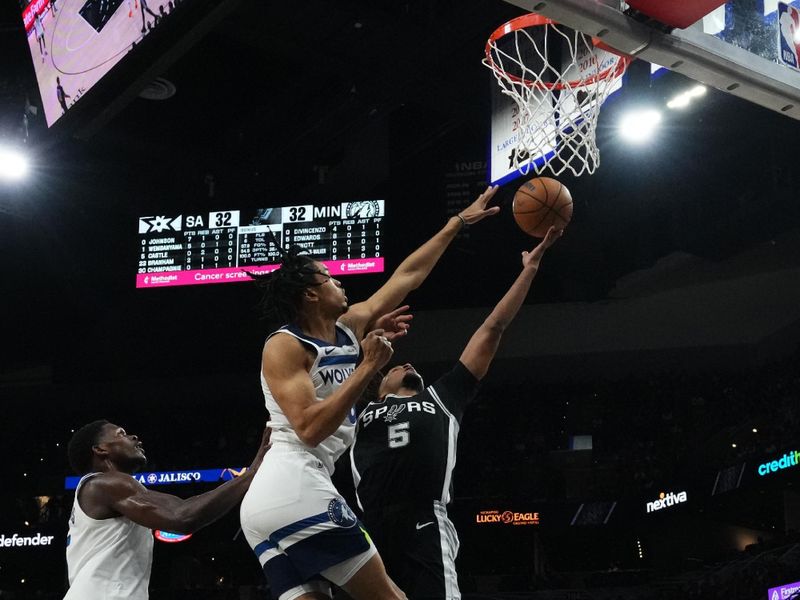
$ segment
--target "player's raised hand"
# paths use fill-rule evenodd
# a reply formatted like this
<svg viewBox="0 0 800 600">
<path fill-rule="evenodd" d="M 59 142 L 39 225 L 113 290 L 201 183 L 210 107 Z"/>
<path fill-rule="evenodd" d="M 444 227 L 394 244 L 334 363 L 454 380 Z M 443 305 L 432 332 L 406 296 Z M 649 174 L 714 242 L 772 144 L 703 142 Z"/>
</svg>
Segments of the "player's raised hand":
<svg viewBox="0 0 800 600">
<path fill-rule="evenodd" d="M 552 246 L 563 234 L 564 230 L 555 228 L 551 226 L 542 241 L 530 252 L 522 251 L 522 260 L 523 268 L 538 268 L 540 261 L 546 250 Z"/>
<path fill-rule="evenodd" d="M 409 305 L 404 305 L 378 318 L 375 324 L 375 328 L 384 330 L 384 335 L 390 342 L 407 335 L 413 315 L 406 312 L 410 309 Z"/>
<path fill-rule="evenodd" d="M 391 343 L 384 334 L 384 329 L 377 329 L 368 333 L 361 343 L 361 347 L 363 352 L 363 362 L 370 364 L 376 371 L 387 364 L 393 354 L 393 349 Z"/>
<path fill-rule="evenodd" d="M 459 213 L 464 222 L 469 225 L 476 223 L 486 217 L 492 215 L 497 214 L 500 210 L 499 206 L 495 206 L 487 209 L 486 207 L 493 197 L 498 189 L 498 186 L 489 186 L 471 205 Z"/>
<path fill-rule="evenodd" d="M 272 430 L 267 426 L 264 431 L 260 445 L 255 458 L 249 468 L 249 470 L 256 471 L 260 466 L 266 453 L 271 446 L 270 439 Z"/>
</svg>

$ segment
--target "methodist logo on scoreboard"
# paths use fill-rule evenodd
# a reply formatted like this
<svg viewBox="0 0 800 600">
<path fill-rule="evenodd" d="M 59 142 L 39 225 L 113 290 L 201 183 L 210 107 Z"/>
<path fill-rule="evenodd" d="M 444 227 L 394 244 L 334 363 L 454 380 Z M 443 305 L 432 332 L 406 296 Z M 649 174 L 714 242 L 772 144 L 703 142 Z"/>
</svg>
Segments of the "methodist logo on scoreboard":
<svg viewBox="0 0 800 600">
<path fill-rule="evenodd" d="M 486 510 L 479 512 L 476 516 L 476 523 L 481 525 L 490 524 L 523 525 L 540 525 L 540 512 L 518 512 L 507 510 L 503 511 L 497 510 Z"/>
<path fill-rule="evenodd" d="M 759 465 L 757 469 L 759 476 L 766 476 L 772 473 L 780 471 L 797 466 L 800 462 L 800 451 L 790 451 L 782 456 L 780 459 L 769 461 Z"/>
<path fill-rule="evenodd" d="M 671 492 L 661 492 L 659 495 L 659 499 L 652 501 L 646 503 L 646 512 L 649 513 L 657 511 L 674 506 L 681 503 L 687 502 L 688 498 L 686 490 L 677 493 Z"/>
</svg>

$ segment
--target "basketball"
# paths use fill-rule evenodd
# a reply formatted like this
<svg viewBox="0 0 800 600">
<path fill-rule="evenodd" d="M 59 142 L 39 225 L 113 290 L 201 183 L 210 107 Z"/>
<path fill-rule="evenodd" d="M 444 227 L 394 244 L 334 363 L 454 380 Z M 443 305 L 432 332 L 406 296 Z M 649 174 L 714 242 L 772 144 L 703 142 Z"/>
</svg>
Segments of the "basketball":
<svg viewBox="0 0 800 600">
<path fill-rule="evenodd" d="M 535 237 L 544 238 L 550 227 L 554 226 L 558 229 L 564 229 L 570 221 L 573 213 L 573 204 L 570 192 L 562 183 L 554 179 L 546 177 L 537 177 L 522 184 L 516 193 L 513 200 L 513 215 L 519 227 L 526 233 Z"/>
</svg>

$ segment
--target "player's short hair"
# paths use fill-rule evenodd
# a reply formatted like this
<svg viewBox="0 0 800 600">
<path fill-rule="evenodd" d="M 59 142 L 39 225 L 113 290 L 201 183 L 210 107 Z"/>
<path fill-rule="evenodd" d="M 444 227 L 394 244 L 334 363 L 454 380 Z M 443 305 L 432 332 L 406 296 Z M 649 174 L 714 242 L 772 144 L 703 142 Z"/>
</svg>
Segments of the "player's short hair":
<svg viewBox="0 0 800 600">
<path fill-rule="evenodd" d="M 93 447 L 98 443 L 102 429 L 106 425 L 110 422 L 106 420 L 97 420 L 79 428 L 73 435 L 69 442 L 67 450 L 69 462 L 73 470 L 79 475 L 84 475 L 92 469 Z"/>
<path fill-rule="evenodd" d="M 315 276 L 319 271 L 313 259 L 307 255 L 302 253 L 303 249 L 298 246 L 293 246 L 286 250 L 280 248 L 281 254 L 280 269 L 264 274 L 247 273 L 263 293 L 259 304 L 263 319 L 272 324 L 281 324 L 293 322 L 297 317 L 301 304 L 303 292 L 309 287 L 321 285 L 323 283 L 316 280 Z"/>
</svg>

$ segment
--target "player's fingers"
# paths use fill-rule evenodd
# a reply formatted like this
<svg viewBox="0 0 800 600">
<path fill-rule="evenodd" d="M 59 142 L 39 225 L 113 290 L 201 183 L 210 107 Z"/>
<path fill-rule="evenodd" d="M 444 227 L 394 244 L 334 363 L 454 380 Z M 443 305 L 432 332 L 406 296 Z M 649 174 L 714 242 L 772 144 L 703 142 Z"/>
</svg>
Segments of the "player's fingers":
<svg viewBox="0 0 800 600">
<path fill-rule="evenodd" d="M 487 186 L 486 190 L 479 195 L 477 201 L 481 207 L 484 207 L 488 201 L 490 197 L 489 195 L 491 187 Z"/>
<path fill-rule="evenodd" d="M 394 317 L 399 315 L 409 310 L 411 306 L 407 305 L 403 305 L 390 312 L 387 316 Z"/>
</svg>

